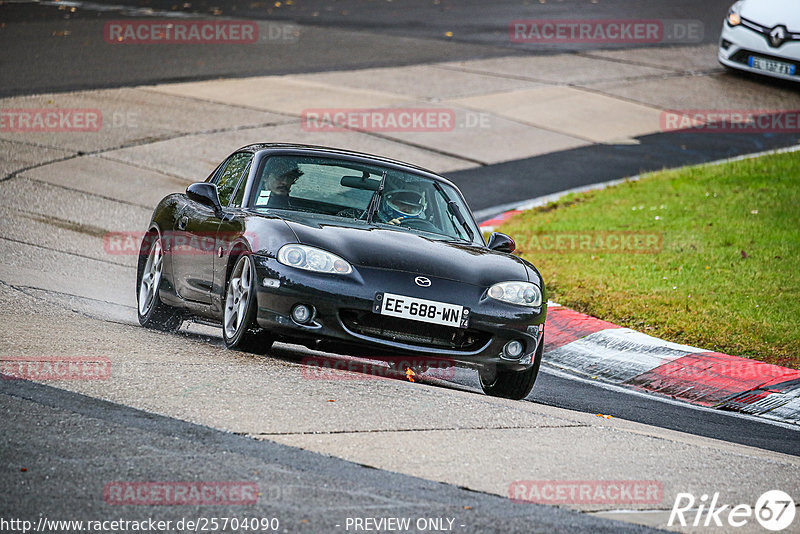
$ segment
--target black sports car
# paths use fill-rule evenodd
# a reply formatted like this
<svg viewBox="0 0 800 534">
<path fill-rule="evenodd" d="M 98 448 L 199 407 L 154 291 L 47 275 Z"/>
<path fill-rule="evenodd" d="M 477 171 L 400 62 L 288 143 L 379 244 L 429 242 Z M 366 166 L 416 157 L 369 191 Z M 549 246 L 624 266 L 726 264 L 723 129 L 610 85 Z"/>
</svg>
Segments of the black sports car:
<svg viewBox="0 0 800 534">
<path fill-rule="evenodd" d="M 220 324 L 227 347 L 266 353 L 276 339 L 303 344 L 313 348 L 382 359 L 420 357 L 479 370 L 481 385 L 486 394 L 519 399 L 528 395 L 535 381 L 542 356 L 546 303 L 542 278 L 531 264 L 511 254 L 516 246 L 510 237 L 495 232 L 486 243 L 460 191 L 448 180 L 422 168 L 381 157 L 330 148 L 283 144 L 255 144 L 239 149 L 218 166 L 205 181 L 190 185 L 184 194 L 170 194 L 157 205 L 141 246 L 137 278 L 138 314 L 142 326 L 175 331 L 187 317 Z"/>
</svg>

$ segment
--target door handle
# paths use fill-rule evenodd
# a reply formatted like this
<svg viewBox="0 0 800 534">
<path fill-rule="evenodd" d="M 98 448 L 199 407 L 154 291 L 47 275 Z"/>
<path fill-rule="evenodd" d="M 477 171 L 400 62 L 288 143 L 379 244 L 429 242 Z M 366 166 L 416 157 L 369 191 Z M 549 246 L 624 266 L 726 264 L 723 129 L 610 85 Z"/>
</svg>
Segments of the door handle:
<svg viewBox="0 0 800 534">
<path fill-rule="evenodd" d="M 179 220 L 177 226 L 179 230 L 185 230 L 188 223 L 188 217 L 186 216 L 182 216 Z"/>
</svg>

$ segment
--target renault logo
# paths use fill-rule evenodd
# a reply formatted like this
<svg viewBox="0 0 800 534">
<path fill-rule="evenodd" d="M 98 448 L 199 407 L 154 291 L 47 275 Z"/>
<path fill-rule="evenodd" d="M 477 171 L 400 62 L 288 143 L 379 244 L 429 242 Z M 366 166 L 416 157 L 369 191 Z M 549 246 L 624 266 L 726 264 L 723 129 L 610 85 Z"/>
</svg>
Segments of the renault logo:
<svg viewBox="0 0 800 534">
<path fill-rule="evenodd" d="M 778 47 L 782 45 L 786 39 L 786 28 L 782 26 L 777 26 L 769 32 L 769 40 L 772 47 Z"/>
<path fill-rule="evenodd" d="M 429 287 L 431 284 L 431 280 L 425 277 L 419 276 L 414 280 L 417 285 L 421 287 Z"/>
</svg>

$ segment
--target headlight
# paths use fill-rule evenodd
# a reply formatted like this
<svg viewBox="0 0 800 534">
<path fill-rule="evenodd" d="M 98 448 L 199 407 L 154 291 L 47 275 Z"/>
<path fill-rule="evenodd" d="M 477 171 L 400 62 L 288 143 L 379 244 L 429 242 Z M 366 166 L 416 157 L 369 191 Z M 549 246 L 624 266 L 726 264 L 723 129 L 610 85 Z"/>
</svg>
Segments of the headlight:
<svg viewBox="0 0 800 534">
<path fill-rule="evenodd" d="M 304 245 L 290 244 L 284 246 L 278 251 L 277 260 L 281 263 L 288 266 L 316 272 L 340 274 L 348 274 L 352 272 L 352 268 L 350 264 L 341 258 L 333 254 L 317 248 Z"/>
<path fill-rule="evenodd" d="M 741 22 L 740 14 L 739 14 L 742 2 L 738 1 L 731 6 L 728 12 L 726 19 L 730 26 L 738 26 Z"/>
<path fill-rule="evenodd" d="M 488 295 L 493 299 L 513 304 L 532 307 L 539 307 L 542 303 L 542 294 L 540 289 L 537 285 L 527 282 L 510 281 L 495 284 L 489 288 Z"/>
</svg>

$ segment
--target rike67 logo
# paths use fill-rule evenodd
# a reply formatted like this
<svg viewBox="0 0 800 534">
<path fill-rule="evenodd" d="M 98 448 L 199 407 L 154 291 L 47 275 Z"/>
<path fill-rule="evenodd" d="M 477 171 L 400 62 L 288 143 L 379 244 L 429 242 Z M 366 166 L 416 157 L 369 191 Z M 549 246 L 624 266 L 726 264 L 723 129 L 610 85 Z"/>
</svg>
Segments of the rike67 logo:
<svg viewBox="0 0 800 534">
<path fill-rule="evenodd" d="M 709 495 L 703 494 L 698 500 L 691 493 L 677 493 L 675 501 L 668 522 L 668 526 L 716 527 L 737 528 L 747 525 L 753 518 L 764 528 L 771 531 L 783 531 L 793 524 L 796 512 L 794 500 L 786 493 L 780 490 L 770 490 L 761 495 L 757 500 L 754 507 L 748 504 L 729 505 L 719 503 L 719 492 L 715 492 L 709 500 Z"/>
</svg>

